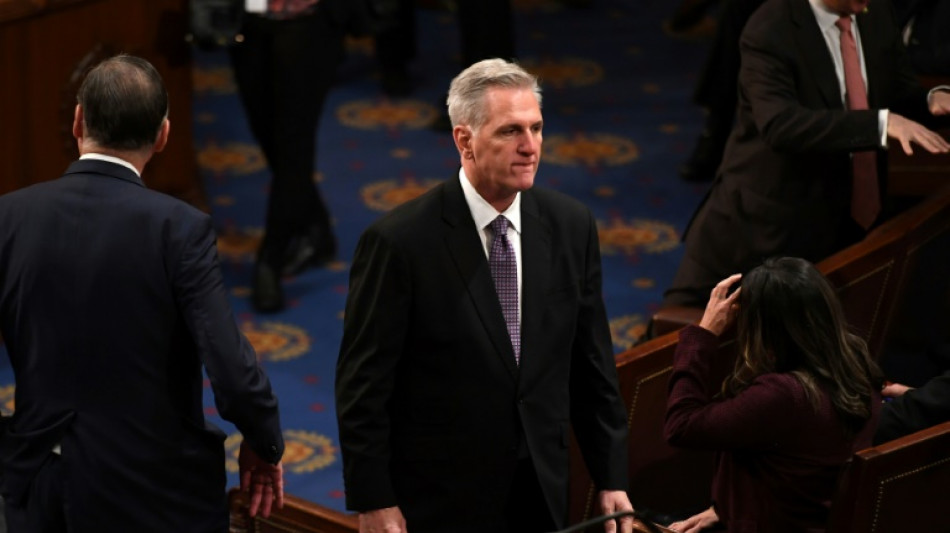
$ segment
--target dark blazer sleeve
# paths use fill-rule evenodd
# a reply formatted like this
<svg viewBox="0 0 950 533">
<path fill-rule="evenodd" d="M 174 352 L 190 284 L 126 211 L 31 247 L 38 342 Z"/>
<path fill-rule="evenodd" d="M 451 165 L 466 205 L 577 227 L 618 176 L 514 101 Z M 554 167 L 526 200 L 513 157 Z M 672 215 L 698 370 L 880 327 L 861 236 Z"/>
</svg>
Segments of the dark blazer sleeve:
<svg viewBox="0 0 950 533">
<path fill-rule="evenodd" d="M 892 440 L 946 421 L 950 420 L 950 371 L 940 376 L 933 378 L 921 387 L 909 391 L 883 406 L 878 427 L 874 436 L 874 443 L 878 444 Z"/>
<path fill-rule="evenodd" d="M 344 331 L 337 367 L 336 382 L 336 398 L 347 505 L 350 510 L 365 511 L 393 506 L 397 503 L 390 475 L 390 420 L 388 405 L 393 392 L 396 367 L 403 353 L 404 340 L 408 327 L 408 311 L 411 298 L 407 263 L 393 244 L 374 226 L 367 230 L 358 243 L 351 269 L 349 293 L 345 310 Z"/>
<path fill-rule="evenodd" d="M 602 292 L 602 277 L 600 251 L 596 223 L 592 215 L 587 211 L 586 231 L 584 241 L 586 261 L 579 305 L 576 336 L 572 350 L 571 385 L 571 415 L 572 425 L 587 467 L 597 488 L 603 490 L 626 490 L 628 486 L 628 454 L 626 413 L 619 391 L 616 364 Z"/>
<path fill-rule="evenodd" d="M 179 309 L 196 345 L 199 356 L 206 369 L 214 394 L 217 410 L 223 418 L 234 423 L 253 450 L 263 459 L 275 464 L 280 460 L 284 447 L 280 426 L 277 397 L 272 393 L 270 382 L 258 364 L 255 352 L 238 328 L 229 304 L 217 257 L 215 234 L 209 217 L 202 215 L 198 222 L 191 226 L 179 254 L 173 255 L 169 267 Z"/>
<path fill-rule="evenodd" d="M 737 396 L 720 400 L 715 398 L 721 385 L 713 379 L 712 363 L 719 354 L 719 337 L 695 324 L 682 329 L 674 357 L 674 364 L 670 379 L 668 402 L 663 435 L 671 445 L 698 449 L 725 450 L 766 451 L 773 449 L 776 442 L 789 442 L 803 426 L 807 426 L 815 411 L 806 398 L 803 389 L 791 374 L 765 374 L 755 378 L 751 385 Z"/>
</svg>

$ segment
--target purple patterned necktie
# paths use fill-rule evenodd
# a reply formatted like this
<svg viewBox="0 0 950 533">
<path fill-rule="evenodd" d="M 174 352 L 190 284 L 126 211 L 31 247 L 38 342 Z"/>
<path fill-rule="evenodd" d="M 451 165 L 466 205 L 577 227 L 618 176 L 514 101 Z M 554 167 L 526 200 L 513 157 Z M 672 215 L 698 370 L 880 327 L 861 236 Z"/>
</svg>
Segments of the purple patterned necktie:
<svg viewBox="0 0 950 533">
<path fill-rule="evenodd" d="M 516 364 L 520 363 L 520 344 L 519 302 L 517 270 L 517 264 L 513 248 L 507 236 L 509 220 L 500 214 L 490 225 L 494 235 L 489 256 L 489 262 L 491 273 L 507 327 L 514 353 Z"/>
</svg>

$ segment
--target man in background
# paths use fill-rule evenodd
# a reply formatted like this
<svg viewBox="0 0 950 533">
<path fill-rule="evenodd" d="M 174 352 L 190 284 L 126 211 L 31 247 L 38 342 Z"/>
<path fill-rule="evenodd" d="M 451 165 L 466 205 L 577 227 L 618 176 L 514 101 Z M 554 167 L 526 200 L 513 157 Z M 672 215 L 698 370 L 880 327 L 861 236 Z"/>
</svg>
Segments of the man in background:
<svg viewBox="0 0 950 533">
<path fill-rule="evenodd" d="M 909 156 L 913 145 L 933 153 L 947 153 L 950 143 L 920 123 L 950 112 L 950 87 L 928 91 L 922 88 L 905 54 L 893 10 L 887 1 L 849 0 L 768 0 L 751 16 L 742 33 L 737 117 L 714 183 L 690 223 L 685 236 L 685 254 L 663 304 L 702 308 L 716 282 L 736 272 L 745 272 L 763 260 L 774 255 L 797 256 L 816 262 L 860 239 L 889 214 L 886 195 L 887 141 L 897 142 Z"/>
<path fill-rule="evenodd" d="M 249 491 L 251 512 L 267 514 L 283 500 L 281 457 L 283 445 L 276 399 L 249 343 L 236 326 L 222 281 L 210 217 L 183 202 L 147 189 L 140 175 L 151 157 L 165 147 L 170 131 L 167 94 L 157 70 L 144 59 L 120 54 L 92 68 L 80 88 L 72 128 L 81 157 L 59 178 L 0 196 L 0 328 L 16 378 L 15 412 L 0 435 L 0 459 L 3 469 L 2 490 L 10 532 L 109 532 L 228 531 L 223 433 L 204 420 L 202 398 L 202 365 L 208 374 L 220 416 L 234 423 L 244 436 L 239 459 L 242 489 Z"/>
<path fill-rule="evenodd" d="M 543 123 L 537 79 L 515 64 L 491 58 L 467 67 L 451 84 L 447 103 L 462 169 L 430 192 L 391 211 L 362 234 L 353 262 L 336 383 L 337 409 L 348 508 L 360 512 L 360 532 L 546 532 L 564 527 L 567 519 L 569 434 L 572 426 L 598 491 L 599 508 L 605 513 L 632 509 L 627 494 L 627 436 L 625 410 L 619 394 L 610 333 L 601 293 L 601 266 L 596 222 L 587 207 L 558 192 L 532 187 L 541 152 Z M 632 518 L 621 521 L 622 531 L 631 532 Z M 606 531 L 616 531 L 616 523 L 609 521 Z"/>
</svg>

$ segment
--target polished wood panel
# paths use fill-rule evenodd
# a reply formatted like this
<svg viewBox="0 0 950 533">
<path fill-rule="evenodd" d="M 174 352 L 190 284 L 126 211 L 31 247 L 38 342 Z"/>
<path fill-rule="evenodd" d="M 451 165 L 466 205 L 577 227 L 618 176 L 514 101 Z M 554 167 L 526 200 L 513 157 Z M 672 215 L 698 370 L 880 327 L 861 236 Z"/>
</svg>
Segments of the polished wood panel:
<svg viewBox="0 0 950 533">
<path fill-rule="evenodd" d="M 231 521 L 230 532 L 279 533 L 357 533 L 359 527 L 356 515 L 342 513 L 304 500 L 291 495 L 285 495 L 284 508 L 275 509 L 268 518 L 249 516 L 249 502 L 246 494 L 236 488 L 229 491 L 229 502 Z"/>
<path fill-rule="evenodd" d="M 945 488 L 950 486 L 950 457 L 947 452 L 950 447 L 950 421 L 904 437 L 858 452 L 844 470 L 832 507 L 828 533 L 880 533 L 914 531 L 947 531 L 948 520 L 945 508 Z"/>
<path fill-rule="evenodd" d="M 191 50 L 185 40 L 187 0 L 0 0 L 0 92 L 0 116 L 4 120 L 0 132 L 0 193 L 59 176 L 78 155 L 70 130 L 77 88 L 85 71 L 101 59 L 120 52 L 140 55 L 153 63 L 162 75 L 169 90 L 172 128 L 170 141 L 165 151 L 154 158 L 143 176 L 149 187 L 174 195 L 204 209 L 206 204 L 199 180 L 191 130 Z"/>
</svg>

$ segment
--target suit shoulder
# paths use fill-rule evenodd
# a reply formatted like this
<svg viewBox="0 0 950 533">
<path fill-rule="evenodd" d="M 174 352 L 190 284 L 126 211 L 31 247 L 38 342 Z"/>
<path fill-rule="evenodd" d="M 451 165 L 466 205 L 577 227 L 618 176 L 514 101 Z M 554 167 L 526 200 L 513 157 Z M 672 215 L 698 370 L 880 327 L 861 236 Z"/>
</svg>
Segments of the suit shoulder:
<svg viewBox="0 0 950 533">
<path fill-rule="evenodd" d="M 541 213 L 548 216 L 567 217 L 588 217 L 590 214 L 590 210 L 586 204 L 562 192 L 542 187 L 534 187 L 525 194 L 536 202 Z"/>
<path fill-rule="evenodd" d="M 431 224 L 434 219 L 439 216 L 441 208 L 441 199 L 444 183 L 436 186 L 417 197 L 407 201 L 395 207 L 372 223 L 366 230 L 367 233 L 377 233 L 395 236 L 405 232 L 414 231 L 421 224 L 426 225 Z"/>
<path fill-rule="evenodd" d="M 784 35 L 791 30 L 794 18 L 789 0 L 768 0 L 761 5 L 750 17 L 743 28 L 741 36 L 742 41 L 750 39 L 756 40 L 775 39 L 777 34 Z M 781 36 L 780 41 L 787 45 L 792 42 Z M 805 4 L 804 10 L 810 10 L 809 6 Z"/>
<path fill-rule="evenodd" d="M 174 197 L 162 192 L 146 188 L 143 193 L 151 201 L 161 208 L 171 216 L 184 218 L 194 220 L 210 219 L 210 215 L 194 206 L 178 198 Z"/>
</svg>

